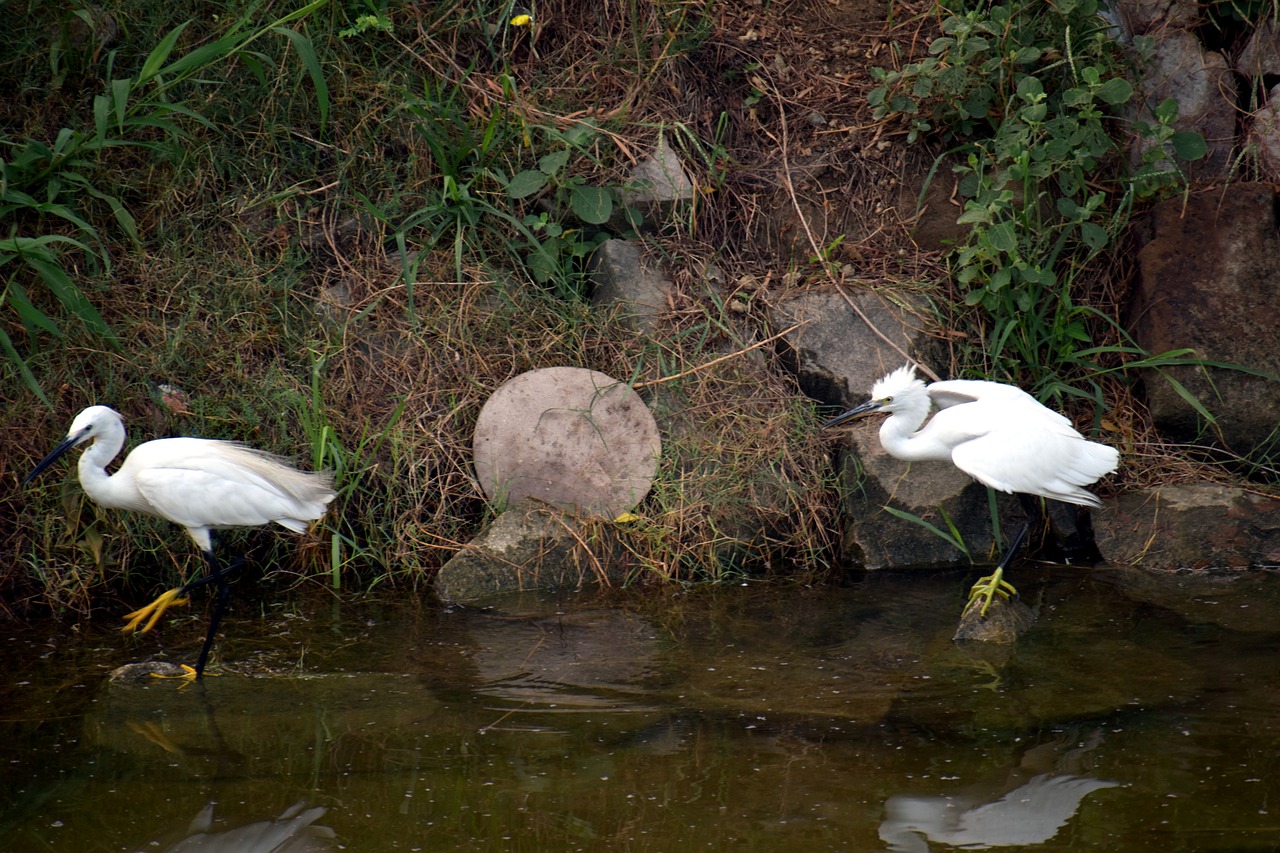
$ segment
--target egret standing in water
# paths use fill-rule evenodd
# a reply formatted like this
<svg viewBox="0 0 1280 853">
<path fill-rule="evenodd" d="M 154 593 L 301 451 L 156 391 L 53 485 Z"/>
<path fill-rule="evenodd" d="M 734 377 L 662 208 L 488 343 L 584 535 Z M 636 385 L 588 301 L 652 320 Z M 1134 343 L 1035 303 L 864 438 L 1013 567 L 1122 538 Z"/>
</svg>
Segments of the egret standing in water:
<svg viewBox="0 0 1280 853">
<path fill-rule="evenodd" d="M 916 376 L 914 367 L 909 364 L 888 374 L 873 386 L 870 401 L 850 409 L 822 425 L 831 427 L 863 413 L 889 412 L 879 431 L 880 443 L 889 454 L 904 461 L 948 461 L 984 485 L 1003 492 L 1033 495 L 1088 507 L 1101 506 L 1097 497 L 1084 488 L 1117 468 L 1119 455 L 1114 448 L 1085 439 L 1064 416 L 1051 410 L 1015 386 L 990 381 L 954 380 L 926 384 Z M 1028 518 L 992 574 L 977 581 L 970 594 L 971 602 L 981 600 L 983 616 L 996 595 L 1007 596 L 1015 591 L 1003 578 L 1003 573 L 1026 538 L 1031 522 Z M 932 405 L 939 410 L 925 423 Z"/>
<path fill-rule="evenodd" d="M 201 677 L 231 590 L 225 575 L 213 552 L 211 530 L 276 523 L 295 533 L 304 533 L 312 521 L 320 519 L 335 496 L 329 473 L 308 473 L 297 470 L 277 456 L 232 442 L 184 437 L 153 440 L 141 444 L 130 453 L 113 476 L 104 468 L 122 449 L 126 434 L 122 416 L 107 406 L 92 406 L 81 411 L 73 421 L 67 436 L 23 481 L 29 483 L 71 448 L 89 442 L 78 463 L 79 481 L 90 498 L 103 507 L 133 510 L 166 519 L 185 528 L 203 554 L 209 573 L 161 595 L 155 602 L 125 617 L 132 619 L 123 631 L 132 633 L 146 619 L 141 632 L 150 630 L 169 605 L 186 602 L 181 597 L 190 589 L 213 582 L 217 588 L 217 599 L 206 638 L 194 669 L 187 667 L 197 680 Z"/>
</svg>

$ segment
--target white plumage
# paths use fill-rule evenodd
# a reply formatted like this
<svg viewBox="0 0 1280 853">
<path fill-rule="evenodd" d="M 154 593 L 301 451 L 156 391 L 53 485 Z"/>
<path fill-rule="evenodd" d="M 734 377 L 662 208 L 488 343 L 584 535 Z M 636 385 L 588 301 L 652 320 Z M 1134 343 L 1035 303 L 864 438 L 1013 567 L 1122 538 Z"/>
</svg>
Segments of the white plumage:
<svg viewBox="0 0 1280 853">
<path fill-rule="evenodd" d="M 1099 506 L 1098 498 L 1084 488 L 1117 468 L 1119 457 L 1116 449 L 1084 438 L 1064 416 L 1051 410 L 1014 385 L 978 380 L 949 380 L 926 385 L 909 364 L 894 371 L 873 385 L 870 402 L 853 408 L 828 422 L 828 427 L 865 412 L 885 411 L 891 415 L 880 427 L 880 441 L 889 454 L 907 461 L 948 461 L 983 484 L 1004 492 L 1031 494 L 1086 506 Z M 925 424 L 932 405 L 939 409 Z"/>
<path fill-rule="evenodd" d="M 1049 409 L 1016 386 L 988 381 L 954 380 L 926 384 L 916 376 L 913 366 L 909 364 L 888 374 L 873 385 L 870 401 L 850 409 L 825 423 L 824 427 L 834 426 L 862 413 L 889 412 L 879 431 L 880 443 L 891 456 L 907 461 L 948 461 L 983 484 L 1003 492 L 1034 495 L 1089 507 L 1100 506 L 1098 498 L 1085 488 L 1118 467 L 1119 455 L 1115 448 L 1088 440 L 1075 429 L 1067 418 Z M 1015 544 L 991 576 L 982 580 L 974 590 L 986 598 L 983 611 L 1000 589 L 1011 590 L 1001 579 L 1003 568 L 1012 557 Z M 1019 544 L 1026 534 L 1026 527 L 1014 541 Z"/>
<path fill-rule="evenodd" d="M 79 481 L 90 498 L 104 507 L 136 511 L 164 518 L 185 528 L 205 556 L 210 576 L 165 594 L 157 602 L 160 612 L 189 588 L 212 581 L 219 585 L 219 603 L 196 672 L 201 672 L 226 598 L 226 582 L 213 554 L 211 530 L 276 523 L 295 533 L 305 532 L 311 522 L 320 519 L 335 496 L 329 473 L 302 473 L 277 456 L 232 442 L 187 437 L 158 439 L 141 444 L 130 453 L 113 476 L 105 468 L 122 449 L 126 434 L 122 416 L 107 406 L 92 406 L 77 414 L 65 439 L 26 477 L 29 482 L 70 449 L 88 443 L 78 462 Z"/>
</svg>

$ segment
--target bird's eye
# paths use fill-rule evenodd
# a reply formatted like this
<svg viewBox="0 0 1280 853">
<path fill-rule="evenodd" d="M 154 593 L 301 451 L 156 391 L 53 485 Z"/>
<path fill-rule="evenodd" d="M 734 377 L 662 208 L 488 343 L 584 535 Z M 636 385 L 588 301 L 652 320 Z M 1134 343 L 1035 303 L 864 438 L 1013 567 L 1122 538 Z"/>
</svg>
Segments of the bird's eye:
<svg viewBox="0 0 1280 853">
<path fill-rule="evenodd" d="M 888 396 L 884 398 L 882 402 L 885 404 L 891 403 L 893 401 L 893 397 L 892 396 Z"/>
</svg>

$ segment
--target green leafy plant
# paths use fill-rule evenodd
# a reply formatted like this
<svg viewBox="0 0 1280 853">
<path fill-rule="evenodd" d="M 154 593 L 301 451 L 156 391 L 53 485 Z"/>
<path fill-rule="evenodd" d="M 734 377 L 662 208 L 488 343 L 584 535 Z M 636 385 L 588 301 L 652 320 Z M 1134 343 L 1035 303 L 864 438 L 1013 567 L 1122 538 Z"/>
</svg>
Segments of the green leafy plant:
<svg viewBox="0 0 1280 853">
<path fill-rule="evenodd" d="M 251 44 L 272 32 L 288 39 L 314 83 L 322 125 L 328 113 L 327 87 L 313 46 L 305 35 L 287 27 L 327 5 L 317 0 L 262 27 L 249 30 L 247 17 L 239 20 L 221 37 L 170 59 L 187 24 L 175 27 L 158 42 L 133 76 L 113 76 L 115 54 L 108 55 L 106 90 L 92 98 L 92 127 L 62 127 L 51 142 L 0 136 L 0 220 L 10 223 L 0 240 L 0 307 L 11 309 L 33 341 L 38 332 L 61 336 L 61 328 L 32 294 L 35 288 L 47 293 L 68 315 L 114 347 L 117 339 L 69 272 L 69 254 L 93 271 L 109 272 L 111 264 L 100 230 L 91 223 L 85 207 L 94 202 L 107 205 L 116 224 L 135 245 L 141 242 L 136 223 L 120 195 L 108 190 L 114 177 L 102 171 L 110 151 L 134 147 L 163 154 L 186 138 L 185 120 L 213 127 L 207 119 L 172 97 L 177 87 L 193 82 L 206 68 L 235 56 L 259 68 L 264 57 L 249 50 Z M 48 400 L 11 336 L 0 327 L 0 346 L 29 389 L 47 404 Z"/>
<path fill-rule="evenodd" d="M 410 257 L 410 235 L 418 238 L 427 250 L 450 246 L 456 275 L 461 280 L 466 262 L 501 255 L 526 266 L 532 279 L 564 299 L 576 298 L 581 292 L 582 262 L 607 235 L 597 229 L 613 217 L 617 194 L 614 188 L 594 185 L 572 169 L 575 157 L 584 157 L 599 131 L 589 120 L 566 130 L 521 124 L 499 103 L 488 116 L 478 121 L 459 100 L 460 88 L 427 84 L 422 97 L 411 100 L 405 106 L 432 155 L 439 182 L 434 192 L 402 219 L 366 198 L 366 208 L 378 219 L 389 224 L 403 257 Z M 536 134 L 538 143 L 552 149 L 538 158 L 534 168 L 512 170 L 508 164 Z M 413 263 L 406 265 L 405 281 L 412 301 Z"/>
<path fill-rule="evenodd" d="M 1077 280 L 1093 259 L 1116 242 L 1135 200 L 1164 191 L 1182 178 L 1173 158 L 1196 159 L 1206 150 L 1198 133 L 1175 131 L 1176 104 L 1168 100 L 1155 111 L 1154 121 L 1135 125 L 1146 143 L 1143 164 L 1132 177 L 1116 177 L 1121 151 L 1110 129 L 1137 94 L 1123 75 L 1124 60 L 1098 12 L 1098 0 L 1069 0 L 1058 4 L 964 4 L 942 20 L 942 36 L 930 43 L 928 56 L 897 71 L 875 70 L 878 85 L 868 96 L 878 118 L 898 117 L 907 122 L 911 141 L 928 131 L 951 139 L 964 206 L 958 222 L 969 227 L 968 237 L 951 254 L 951 266 L 965 305 L 981 309 L 985 319 L 985 355 L 1001 375 L 1031 370 L 1033 382 L 1061 393 L 1073 368 L 1088 367 L 1078 352 L 1093 346 L 1100 322 L 1114 326 L 1103 315 L 1074 301 Z"/>
<path fill-rule="evenodd" d="M 542 212 L 525 214 L 521 221 L 537 242 L 529 255 L 530 271 L 540 284 L 550 282 L 587 258 L 608 234 L 598 231 L 589 238 L 582 227 L 572 227 L 572 219 L 585 226 L 604 226 L 614 213 L 616 192 L 611 188 L 592 185 L 581 175 L 569 173 L 568 167 L 574 150 L 584 148 L 595 135 L 595 125 L 584 123 L 559 136 L 566 146 L 541 157 L 536 168 L 517 172 L 505 185 L 509 199 L 520 201 L 545 196 L 546 202 Z"/>
</svg>

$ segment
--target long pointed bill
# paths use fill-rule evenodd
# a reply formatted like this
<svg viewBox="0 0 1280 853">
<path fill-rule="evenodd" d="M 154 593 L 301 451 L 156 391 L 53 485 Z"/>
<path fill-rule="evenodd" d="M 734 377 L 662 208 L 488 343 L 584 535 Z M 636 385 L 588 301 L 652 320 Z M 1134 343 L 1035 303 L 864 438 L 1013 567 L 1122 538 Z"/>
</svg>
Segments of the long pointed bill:
<svg viewBox="0 0 1280 853">
<path fill-rule="evenodd" d="M 850 409 L 825 422 L 821 425 L 820 429 L 825 429 L 837 425 L 861 414 L 878 410 L 880 407 L 879 403 L 875 401 L 870 401 Z"/>
<path fill-rule="evenodd" d="M 42 460 L 36 466 L 23 480 L 23 486 L 27 485 L 68 451 L 79 443 L 84 438 L 84 431 L 68 436 L 61 442 Z"/>
</svg>

